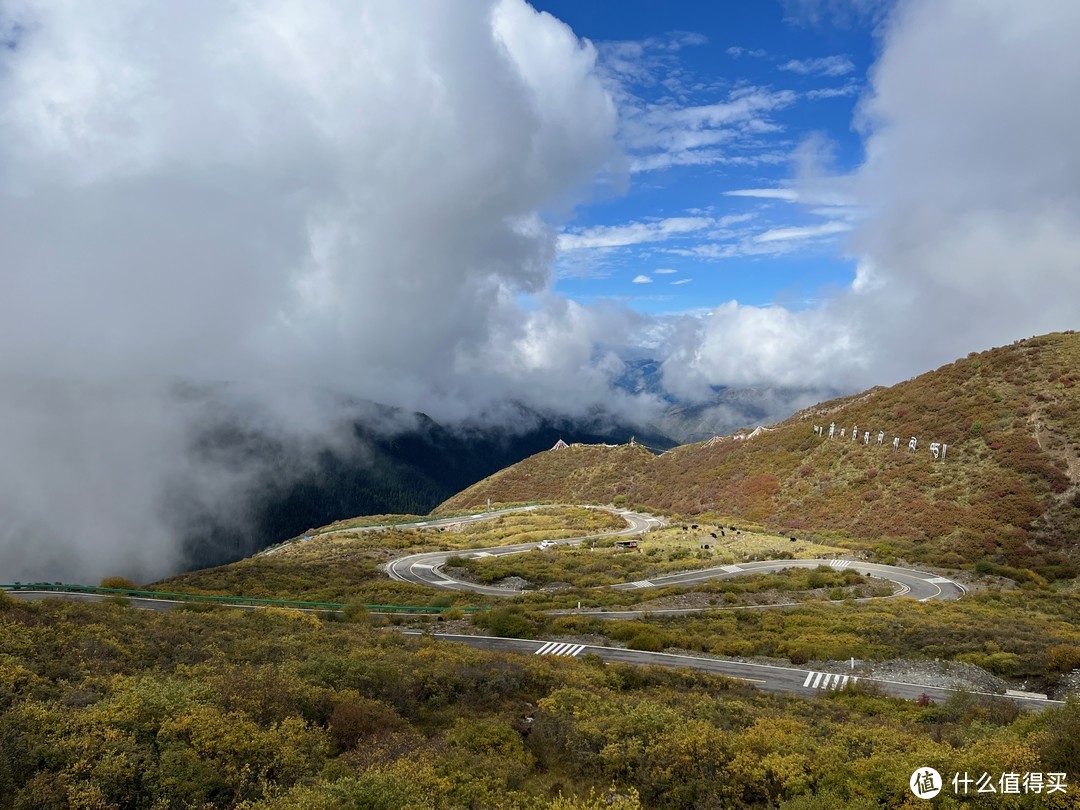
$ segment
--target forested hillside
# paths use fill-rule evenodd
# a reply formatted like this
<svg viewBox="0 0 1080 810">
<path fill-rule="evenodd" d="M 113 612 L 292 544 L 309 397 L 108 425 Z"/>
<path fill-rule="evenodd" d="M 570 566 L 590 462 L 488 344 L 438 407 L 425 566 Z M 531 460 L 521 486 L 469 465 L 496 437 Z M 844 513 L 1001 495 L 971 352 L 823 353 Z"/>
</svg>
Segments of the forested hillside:
<svg viewBox="0 0 1080 810">
<path fill-rule="evenodd" d="M 475 485 L 441 505 L 441 511 L 462 510 L 483 503 L 546 499 L 569 502 L 625 503 L 687 515 L 707 513 L 758 523 L 776 531 L 804 534 L 829 530 L 875 548 L 883 556 L 899 555 L 953 566 L 980 563 L 984 570 L 1036 581 L 1075 577 L 1080 557 L 1080 335 L 1069 332 L 1034 338 L 965 358 L 894 386 L 822 403 L 750 438 L 727 437 L 680 447 L 657 456 L 640 447 L 579 446 L 537 454 Z M 931 443 L 947 446 L 935 460 Z"/>
</svg>

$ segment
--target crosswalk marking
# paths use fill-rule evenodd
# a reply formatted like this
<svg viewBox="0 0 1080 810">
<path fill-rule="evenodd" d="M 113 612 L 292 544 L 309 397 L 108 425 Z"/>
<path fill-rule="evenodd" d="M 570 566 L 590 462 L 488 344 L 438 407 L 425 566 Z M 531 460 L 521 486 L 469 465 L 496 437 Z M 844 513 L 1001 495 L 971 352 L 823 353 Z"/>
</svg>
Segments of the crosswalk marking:
<svg viewBox="0 0 1080 810">
<path fill-rule="evenodd" d="M 636 581 L 631 583 L 634 587 L 639 588 L 646 588 L 653 587 L 653 583 L 648 580 L 642 580 L 640 581 Z"/>
<path fill-rule="evenodd" d="M 851 565 L 851 560 L 832 560 L 830 564 L 834 569 L 841 569 L 846 568 Z"/>
<path fill-rule="evenodd" d="M 575 657 L 584 650 L 585 645 L 560 642 L 550 641 L 543 644 L 540 648 L 535 651 L 534 655 L 546 655 Z"/>
<path fill-rule="evenodd" d="M 854 684 L 858 682 L 858 676 L 842 675 L 810 671 L 807 675 L 802 686 L 817 689 L 830 690 L 841 689 L 847 686 L 849 681 Z"/>
<path fill-rule="evenodd" d="M 721 569 L 729 573 L 736 573 L 741 572 L 745 570 L 738 565 L 726 565 L 721 567 Z"/>
</svg>

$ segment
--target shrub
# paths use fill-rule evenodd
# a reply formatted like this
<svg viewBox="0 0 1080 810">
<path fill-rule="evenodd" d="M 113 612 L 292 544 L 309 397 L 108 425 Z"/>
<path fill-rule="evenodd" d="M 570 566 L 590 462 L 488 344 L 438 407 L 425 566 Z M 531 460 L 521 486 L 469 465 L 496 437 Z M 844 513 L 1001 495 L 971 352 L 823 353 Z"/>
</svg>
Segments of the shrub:
<svg viewBox="0 0 1080 810">
<path fill-rule="evenodd" d="M 134 582 L 127 578 L 119 576 L 110 576 L 101 580 L 99 587 L 112 589 L 133 590 L 139 589 Z"/>
</svg>

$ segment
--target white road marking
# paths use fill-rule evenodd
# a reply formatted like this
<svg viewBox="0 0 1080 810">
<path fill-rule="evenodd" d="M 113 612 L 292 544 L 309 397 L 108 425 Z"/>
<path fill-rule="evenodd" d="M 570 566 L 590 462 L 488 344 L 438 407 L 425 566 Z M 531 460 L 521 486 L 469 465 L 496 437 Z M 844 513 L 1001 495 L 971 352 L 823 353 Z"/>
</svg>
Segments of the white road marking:
<svg viewBox="0 0 1080 810">
<path fill-rule="evenodd" d="M 851 560 L 834 560 L 829 564 L 835 569 L 841 569 L 846 568 L 851 565 Z"/>
<path fill-rule="evenodd" d="M 648 580 L 642 580 L 631 583 L 634 587 L 639 588 L 646 588 L 653 587 L 653 583 Z"/>
<path fill-rule="evenodd" d="M 745 570 L 738 565 L 727 565 L 725 566 L 721 566 L 721 569 L 729 573 L 738 573 Z"/>
<path fill-rule="evenodd" d="M 940 584 L 954 584 L 950 579 L 940 576 L 928 578 L 926 581 L 931 583 Z"/>
<path fill-rule="evenodd" d="M 835 690 L 844 688 L 850 682 L 854 684 L 858 682 L 858 677 L 854 676 L 816 672 L 809 672 L 802 686 L 806 687 L 825 690 Z"/>
<path fill-rule="evenodd" d="M 539 649 L 535 651 L 534 655 L 549 655 L 556 656 L 575 657 L 581 653 L 585 648 L 585 644 L 577 644 L 562 642 L 549 641 L 542 645 Z"/>
</svg>

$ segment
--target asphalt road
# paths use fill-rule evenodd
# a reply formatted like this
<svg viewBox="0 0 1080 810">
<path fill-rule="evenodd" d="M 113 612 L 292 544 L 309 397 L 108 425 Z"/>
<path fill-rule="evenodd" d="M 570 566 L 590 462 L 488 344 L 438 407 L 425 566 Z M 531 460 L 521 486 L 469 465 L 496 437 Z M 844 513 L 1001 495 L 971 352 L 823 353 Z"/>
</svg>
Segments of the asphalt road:
<svg viewBox="0 0 1080 810">
<path fill-rule="evenodd" d="M 526 552 L 539 548 L 540 543 L 525 543 L 506 546 L 466 550 L 431 552 L 406 556 L 387 563 L 386 571 L 392 579 L 446 589 L 459 590 L 494 596 L 511 596 L 519 594 L 518 590 L 465 582 L 448 577 L 441 569 L 449 558 L 455 556 L 467 557 L 502 556 Z M 597 539 L 616 536 L 630 536 L 642 534 L 652 529 L 665 525 L 663 520 L 654 516 L 610 507 L 591 506 L 586 508 L 596 509 L 619 515 L 628 523 L 625 529 L 554 541 L 556 545 L 575 545 L 589 539 Z M 438 525 L 446 526 L 475 520 L 456 518 L 438 522 Z M 483 520 L 491 512 L 478 517 Z M 534 509 L 539 507 L 524 507 L 524 509 Z M 430 521 L 427 526 L 437 525 Z"/>
<path fill-rule="evenodd" d="M 803 559 L 753 561 L 707 569 L 683 572 L 611 586 L 619 590 L 634 590 L 678 585 L 691 586 L 715 579 L 724 579 L 756 573 L 769 573 L 791 568 L 814 568 L 824 564 L 839 570 L 852 570 L 861 574 L 891 581 L 899 587 L 892 597 L 905 596 L 921 601 L 959 598 L 965 592 L 962 586 L 944 577 L 927 572 L 887 565 L 848 560 Z M 392 579 L 440 588 L 465 591 L 494 596 L 515 596 L 521 591 L 509 588 L 481 585 L 452 578 L 442 569 L 451 556 L 470 558 L 516 554 L 538 549 L 538 542 L 480 549 L 431 552 L 405 556 L 392 561 L 385 568 Z M 620 515 L 627 521 L 628 527 L 620 531 L 556 541 L 556 545 L 574 545 L 593 538 L 637 535 L 663 524 L 659 518 L 626 510 L 604 508 L 609 512 Z M 596 611 L 589 614 L 612 618 L 627 618 L 640 615 L 641 611 Z M 700 609 L 680 609 L 650 612 L 671 614 L 700 612 Z"/>
<path fill-rule="evenodd" d="M 637 665 L 683 667 L 739 679 L 769 691 L 789 692 L 808 696 L 857 684 L 871 684 L 890 695 L 913 700 L 925 696 L 940 703 L 960 690 L 869 678 L 844 671 L 843 662 L 830 667 L 829 672 L 712 658 L 614 648 L 554 640 L 542 641 L 459 634 L 433 634 L 435 638 L 493 651 L 566 657 L 596 656 L 605 661 Z M 807 559 L 755 561 L 680 573 L 612 586 L 622 591 L 677 585 L 692 585 L 716 579 L 795 568 L 812 568 L 825 564 L 839 570 L 848 570 L 892 581 L 900 587 L 890 598 L 905 596 L 922 601 L 959 598 L 966 590 L 947 578 L 917 570 L 860 561 Z M 492 548 L 424 553 L 400 558 L 386 565 L 388 574 L 394 579 L 437 587 L 500 596 L 513 596 L 520 591 L 454 580 L 440 570 L 450 556 L 496 556 L 526 552 L 538 548 L 538 542 Z M 622 530 L 557 541 L 558 545 L 574 545 L 593 538 L 638 535 L 665 524 L 662 519 L 628 510 L 590 506 L 622 516 L 628 525 Z M 468 516 L 429 520 L 397 525 L 424 528 L 446 527 L 487 520 L 509 512 L 528 511 L 544 507 L 528 506 Z M 28 601 L 51 598 L 75 600 L 98 600 L 110 597 L 92 594 L 20 591 L 10 595 Z M 183 602 L 132 597 L 125 601 L 135 608 L 169 611 Z M 1040 709 L 1063 702 L 1022 695 L 1000 695 L 1027 708 Z M 604 618 L 630 618 L 642 615 L 642 611 L 565 611 Z M 650 610 L 652 615 L 702 612 L 698 609 Z M 336 530 L 340 532 L 373 531 L 389 527 L 374 526 Z M 254 605 L 236 604 L 237 609 L 258 609 Z M 287 546 L 279 546 L 262 553 L 274 553 Z M 420 635 L 422 631 L 402 631 L 407 634 Z"/>
<path fill-rule="evenodd" d="M 843 672 L 847 665 L 841 661 L 829 672 L 712 658 L 641 651 L 554 641 L 543 641 L 457 634 L 433 634 L 436 639 L 457 643 L 491 651 L 578 658 L 585 655 L 594 655 L 607 662 L 628 664 L 687 668 L 722 675 L 749 683 L 766 691 L 785 692 L 811 696 L 859 684 L 876 687 L 886 694 L 915 701 L 924 695 L 938 704 L 962 691 L 865 677 Z M 1028 709 L 1042 709 L 1048 706 L 1062 706 L 1065 702 L 1021 695 L 998 695 L 982 692 L 968 692 L 972 694 L 1008 699 Z M 421 635 L 422 631 L 403 631 L 410 635 Z"/>
</svg>

